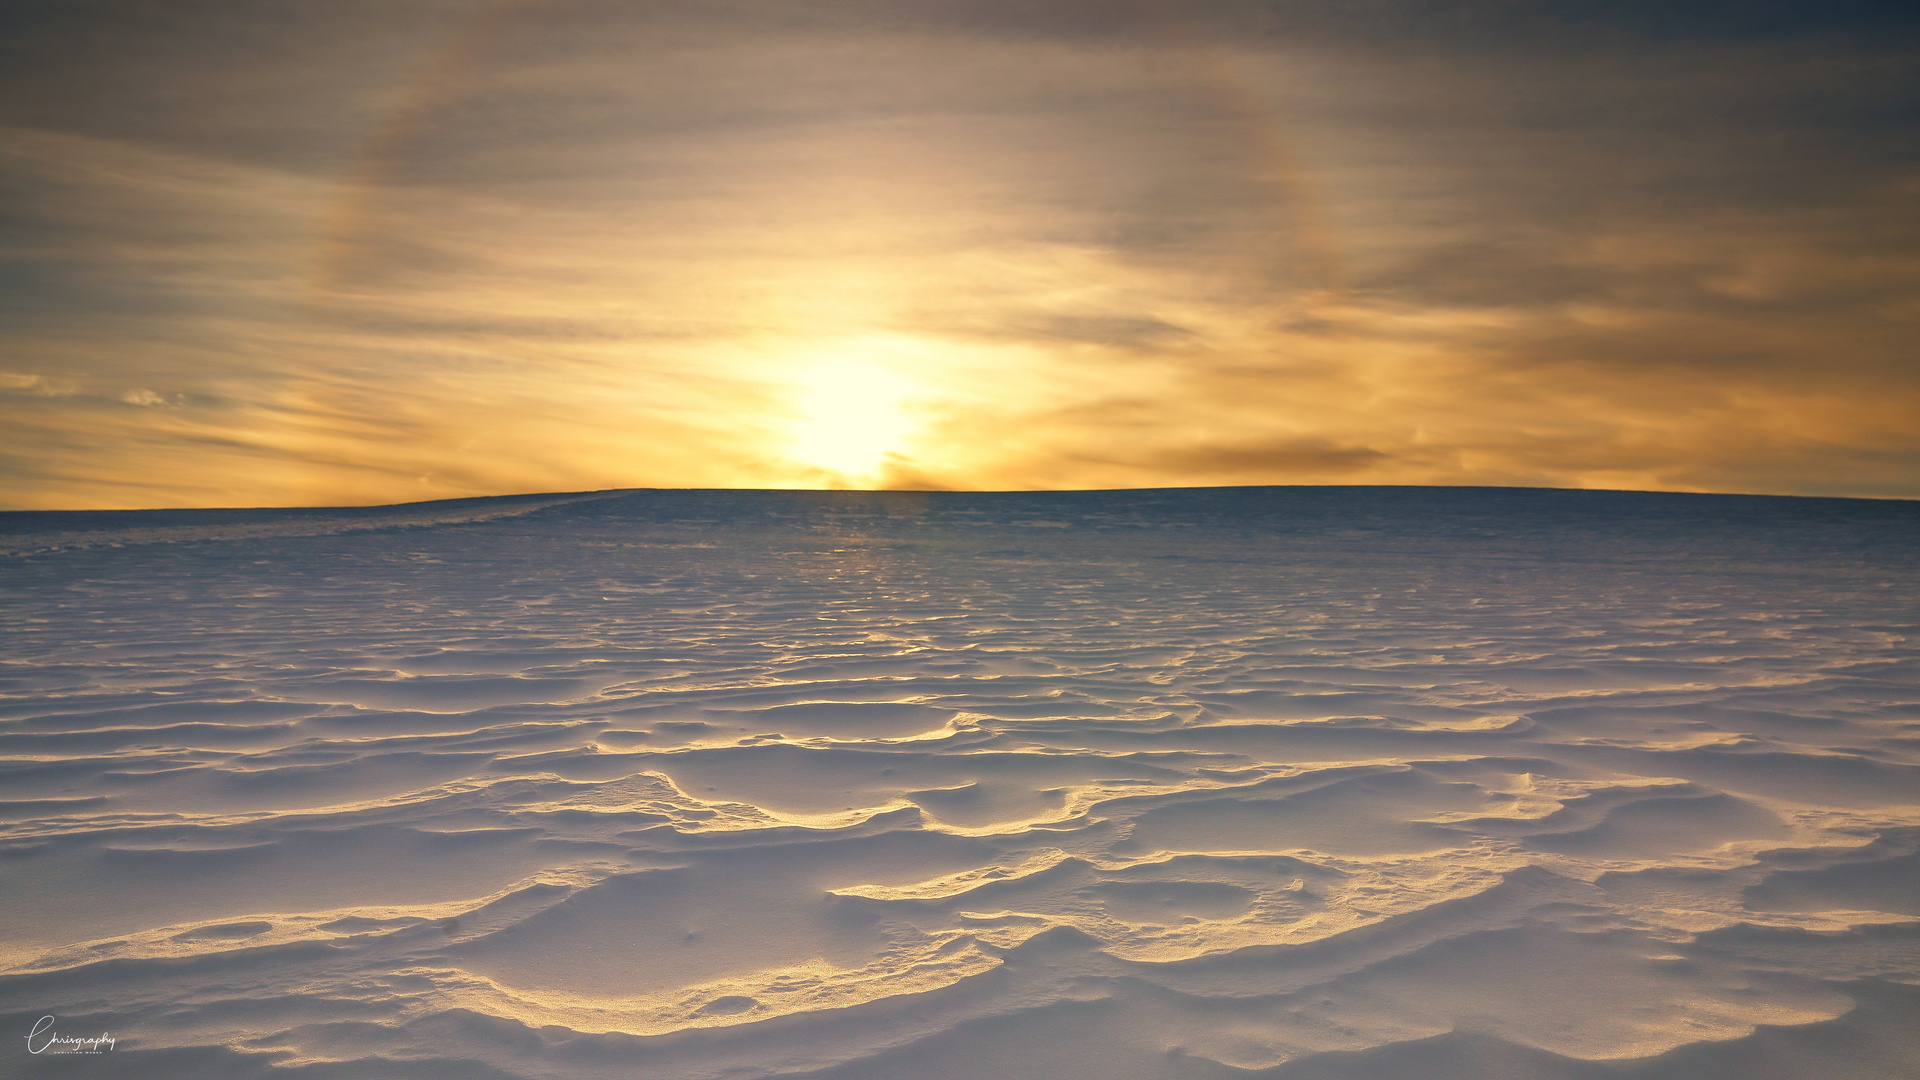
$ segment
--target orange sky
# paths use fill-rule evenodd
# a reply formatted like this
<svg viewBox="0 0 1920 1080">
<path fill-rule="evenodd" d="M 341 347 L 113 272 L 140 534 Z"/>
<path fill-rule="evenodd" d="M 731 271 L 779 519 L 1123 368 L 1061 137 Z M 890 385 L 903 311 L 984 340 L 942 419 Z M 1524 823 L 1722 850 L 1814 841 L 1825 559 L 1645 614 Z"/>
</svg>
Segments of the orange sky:
<svg viewBox="0 0 1920 1080">
<path fill-rule="evenodd" d="M 1718 5 L 1622 4 L 1598 21 L 1456 4 L 837 2 L 700 5 L 530 2 L 204 5 L 149 1 L 36 7 L 0 36 L 0 273 L 0 507 L 28 508 L 353 504 L 516 492 L 638 486 L 1054 488 L 1290 483 L 1489 484 L 1920 496 L 1920 149 L 1903 118 L 1920 93 L 1912 20 L 1867 6 L 1774 23 Z"/>
</svg>

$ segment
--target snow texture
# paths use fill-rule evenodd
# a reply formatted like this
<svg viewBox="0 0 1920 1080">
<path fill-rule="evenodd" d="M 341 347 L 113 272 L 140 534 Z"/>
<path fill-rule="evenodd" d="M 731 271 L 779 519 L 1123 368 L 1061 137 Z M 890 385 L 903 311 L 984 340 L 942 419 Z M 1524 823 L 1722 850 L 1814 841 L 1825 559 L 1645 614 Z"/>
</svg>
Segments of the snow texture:
<svg viewBox="0 0 1920 1080">
<path fill-rule="evenodd" d="M 1920 503 L 1487 489 L 1274 488 L 1070 493 L 613 492 L 345 510 L 0 514 L 0 1074 L 48 1076 L 418 1078 L 1293 1078 L 1912 1077 L 1920 1055 Z M 66 1037 L 113 1036 L 100 1055 L 28 1052 L 43 1015 Z"/>
</svg>

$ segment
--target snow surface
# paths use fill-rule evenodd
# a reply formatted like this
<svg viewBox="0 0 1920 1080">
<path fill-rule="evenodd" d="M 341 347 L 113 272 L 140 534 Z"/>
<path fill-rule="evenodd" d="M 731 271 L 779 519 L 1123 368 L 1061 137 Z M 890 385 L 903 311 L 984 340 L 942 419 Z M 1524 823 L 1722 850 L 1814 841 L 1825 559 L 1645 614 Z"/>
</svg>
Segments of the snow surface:
<svg viewBox="0 0 1920 1080">
<path fill-rule="evenodd" d="M 1050 1077 L 1912 1077 L 1920 1057 L 1920 503 L 1518 490 L 1310 488 L 1044 494 L 641 492 L 480 500 L 379 509 L 0 515 L 0 1034 L 0 1075 L 171 1077 Z M 102 1055 L 28 1055 L 27 1033 L 45 1015 L 67 1036 L 113 1035 Z"/>
</svg>

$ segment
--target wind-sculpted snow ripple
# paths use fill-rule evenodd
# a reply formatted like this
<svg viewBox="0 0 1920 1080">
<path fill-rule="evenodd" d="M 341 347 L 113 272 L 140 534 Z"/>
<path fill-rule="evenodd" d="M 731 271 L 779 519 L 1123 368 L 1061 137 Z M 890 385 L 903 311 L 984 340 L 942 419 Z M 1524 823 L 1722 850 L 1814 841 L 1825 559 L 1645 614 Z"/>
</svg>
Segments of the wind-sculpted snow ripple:
<svg viewBox="0 0 1920 1080">
<path fill-rule="evenodd" d="M 1920 508 L 1911 503 L 1462 489 L 1237 489 L 1053 494 L 620 492 L 355 510 L 1 516 L 0 1019 L 12 1073 L 222 1077 L 1482 1077 L 1904 1076 L 1920 1055 Z M 71 1055 L 45 1039 L 104 1033 L 112 1048 Z"/>
</svg>

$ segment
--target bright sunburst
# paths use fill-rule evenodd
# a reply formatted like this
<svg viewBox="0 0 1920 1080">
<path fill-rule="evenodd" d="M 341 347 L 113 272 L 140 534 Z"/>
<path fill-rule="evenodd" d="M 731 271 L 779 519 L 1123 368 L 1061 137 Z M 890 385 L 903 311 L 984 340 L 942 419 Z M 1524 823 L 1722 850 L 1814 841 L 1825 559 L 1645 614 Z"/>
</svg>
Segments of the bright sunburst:
<svg viewBox="0 0 1920 1080">
<path fill-rule="evenodd" d="M 912 385 L 884 365 L 852 348 L 824 357 L 807 368 L 799 380 L 798 418 L 792 455 L 798 462 L 834 473 L 843 482 L 858 485 L 874 482 L 889 456 L 900 453 L 917 425 L 904 406 Z"/>
</svg>

